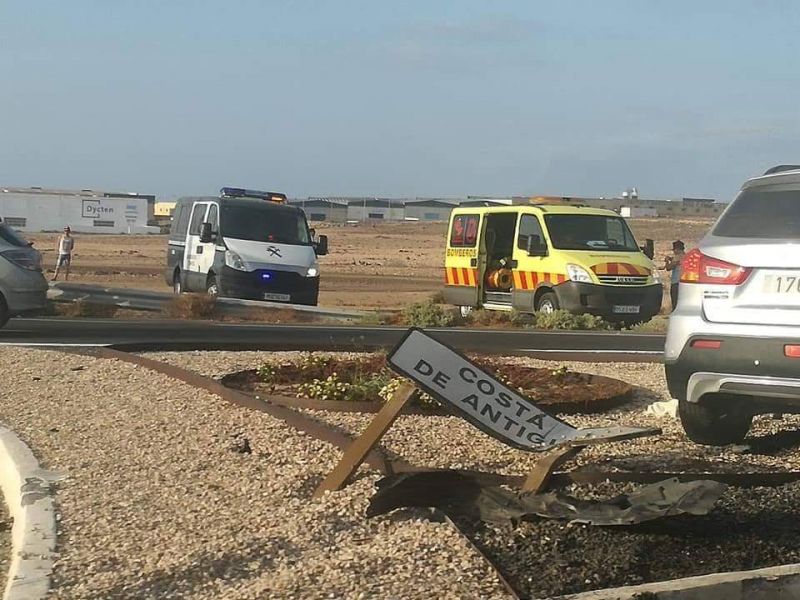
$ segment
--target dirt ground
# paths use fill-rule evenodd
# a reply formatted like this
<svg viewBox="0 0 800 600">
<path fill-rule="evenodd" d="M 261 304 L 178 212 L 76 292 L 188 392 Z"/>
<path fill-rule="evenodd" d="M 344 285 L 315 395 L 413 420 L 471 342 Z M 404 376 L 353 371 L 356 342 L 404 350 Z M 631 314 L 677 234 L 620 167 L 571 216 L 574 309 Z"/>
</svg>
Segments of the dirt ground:
<svg viewBox="0 0 800 600">
<path fill-rule="evenodd" d="M 320 258 L 321 274 L 320 305 L 360 308 L 397 308 L 429 298 L 441 288 L 443 280 L 445 224 L 441 223 L 400 223 L 362 224 L 355 226 L 316 225 L 318 231 L 329 236 L 330 254 Z M 168 287 L 163 278 L 163 270 L 167 237 L 160 235 L 85 235 L 77 234 L 71 281 L 86 283 L 167 291 Z M 713 222 L 707 219 L 659 219 L 632 219 L 628 222 L 641 245 L 647 237 L 655 240 L 657 265 L 662 265 L 665 256 L 671 252 L 671 241 L 679 237 L 690 247 L 697 243 Z M 28 234 L 29 238 L 44 255 L 45 264 L 51 273 L 55 262 L 55 245 L 58 234 Z"/>
</svg>

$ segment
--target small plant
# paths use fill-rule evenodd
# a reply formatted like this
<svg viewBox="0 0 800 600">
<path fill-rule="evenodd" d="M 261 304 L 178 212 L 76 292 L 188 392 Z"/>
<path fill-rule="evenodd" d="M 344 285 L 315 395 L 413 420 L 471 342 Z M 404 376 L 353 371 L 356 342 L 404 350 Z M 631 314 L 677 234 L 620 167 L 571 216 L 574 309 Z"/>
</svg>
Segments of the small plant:
<svg viewBox="0 0 800 600">
<path fill-rule="evenodd" d="M 609 324 L 601 317 L 588 314 L 573 314 L 565 310 L 557 310 L 551 313 L 537 313 L 535 316 L 534 327 L 539 329 L 552 330 L 598 330 L 609 329 Z"/>
<path fill-rule="evenodd" d="M 175 297 L 168 303 L 164 309 L 165 314 L 171 318 L 184 319 L 208 319 L 214 316 L 216 308 L 216 297 L 209 294 L 182 294 Z"/>
<path fill-rule="evenodd" d="M 298 386 L 298 391 L 301 396 L 317 400 L 342 401 L 351 399 L 348 394 L 350 388 L 350 384 L 341 381 L 336 373 L 333 373 L 323 380 L 315 379 L 311 382 L 302 384 Z"/>
<path fill-rule="evenodd" d="M 569 372 L 568 368 L 564 365 L 563 365 L 551 371 L 551 375 L 557 379 L 561 379 L 565 377 Z"/>
<path fill-rule="evenodd" d="M 403 324 L 407 326 L 424 328 L 429 327 L 449 327 L 457 324 L 457 317 L 456 313 L 453 309 L 445 308 L 430 301 L 410 305 L 404 309 L 402 314 Z"/>
<path fill-rule="evenodd" d="M 113 305 L 97 304 L 88 302 L 80 300 L 71 303 L 59 304 L 55 309 L 56 313 L 62 316 L 76 318 L 110 318 L 116 315 L 118 308 Z"/>
<path fill-rule="evenodd" d="M 396 392 L 402 383 L 402 380 L 398 378 L 391 378 L 380 390 L 378 393 L 379 397 L 385 402 L 389 401 Z M 416 402 L 416 405 L 422 408 L 427 409 L 440 408 L 441 404 L 431 396 L 425 393 L 420 393 Z"/>
<path fill-rule="evenodd" d="M 272 366 L 267 364 L 263 364 L 257 371 L 258 376 L 260 380 L 264 383 L 274 383 L 276 375 L 276 369 Z"/>
</svg>

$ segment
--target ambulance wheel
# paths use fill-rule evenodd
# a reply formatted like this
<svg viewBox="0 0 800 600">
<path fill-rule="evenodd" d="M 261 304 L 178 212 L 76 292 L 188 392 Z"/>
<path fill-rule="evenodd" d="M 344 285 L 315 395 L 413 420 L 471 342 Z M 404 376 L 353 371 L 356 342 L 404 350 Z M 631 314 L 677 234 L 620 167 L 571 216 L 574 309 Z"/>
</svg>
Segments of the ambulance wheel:
<svg viewBox="0 0 800 600">
<path fill-rule="evenodd" d="M 544 292 L 537 301 L 536 311 L 547 314 L 554 312 L 560 308 L 557 296 L 552 292 Z"/>
<path fill-rule="evenodd" d="M 473 310 L 473 306 L 459 306 L 460 312 L 460 314 L 462 318 L 466 318 L 471 314 Z"/>
<path fill-rule="evenodd" d="M 219 289 L 217 277 L 213 275 L 208 278 L 207 284 L 207 291 L 208 295 L 215 296 L 219 296 Z"/>
<path fill-rule="evenodd" d="M 173 277 L 173 290 L 174 294 L 179 295 L 183 292 L 182 288 L 180 271 L 176 270 Z"/>
</svg>

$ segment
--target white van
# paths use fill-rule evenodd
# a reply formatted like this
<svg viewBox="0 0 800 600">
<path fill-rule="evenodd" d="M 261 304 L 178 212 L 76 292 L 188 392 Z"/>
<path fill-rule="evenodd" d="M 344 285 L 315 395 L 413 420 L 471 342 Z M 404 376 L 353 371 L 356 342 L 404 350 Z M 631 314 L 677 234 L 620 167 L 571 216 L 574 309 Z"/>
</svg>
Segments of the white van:
<svg viewBox="0 0 800 600">
<path fill-rule="evenodd" d="M 317 305 L 319 290 L 319 267 L 316 256 L 327 254 L 327 236 L 314 240 L 302 209 L 287 205 L 285 194 L 225 187 L 221 189 L 219 197 L 192 197 L 179 199 L 176 204 L 168 243 L 165 278 L 177 294 L 185 291 L 200 292 L 229 297 L 310 305 Z"/>
</svg>

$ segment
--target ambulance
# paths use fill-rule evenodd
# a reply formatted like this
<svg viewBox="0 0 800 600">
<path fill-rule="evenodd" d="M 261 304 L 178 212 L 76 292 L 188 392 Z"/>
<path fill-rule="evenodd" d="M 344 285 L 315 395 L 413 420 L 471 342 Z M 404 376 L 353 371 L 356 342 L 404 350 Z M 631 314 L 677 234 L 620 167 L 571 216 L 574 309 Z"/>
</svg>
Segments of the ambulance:
<svg viewBox="0 0 800 600">
<path fill-rule="evenodd" d="M 463 315 L 478 307 L 490 310 L 551 313 L 561 308 L 576 314 L 587 313 L 600 316 L 610 321 L 632 323 L 647 321 L 661 310 L 663 290 L 659 275 L 652 261 L 652 241 L 648 239 L 648 246 L 640 248 L 624 219 L 613 211 L 559 203 L 545 204 L 516 201 L 510 205 L 456 208 L 452 211 L 447 232 L 444 293 L 447 302 L 460 307 Z"/>
</svg>

